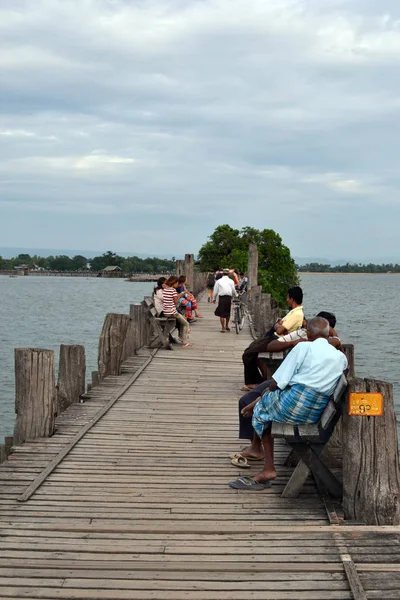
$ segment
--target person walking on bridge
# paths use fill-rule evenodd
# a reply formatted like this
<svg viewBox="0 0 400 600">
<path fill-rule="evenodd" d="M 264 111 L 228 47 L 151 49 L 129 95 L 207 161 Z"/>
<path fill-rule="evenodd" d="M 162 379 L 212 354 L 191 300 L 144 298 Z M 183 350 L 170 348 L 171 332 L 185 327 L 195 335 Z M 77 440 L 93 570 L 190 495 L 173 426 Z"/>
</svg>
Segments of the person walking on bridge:
<svg viewBox="0 0 400 600">
<path fill-rule="evenodd" d="M 230 331 L 229 325 L 229 321 L 231 313 L 231 309 L 232 297 L 236 297 L 237 295 L 234 282 L 229 276 L 229 269 L 223 269 L 223 276 L 215 282 L 213 293 L 213 303 L 215 303 L 218 297 L 218 305 L 214 314 L 220 318 L 221 328 L 221 333 L 225 333 L 225 331 Z"/>
</svg>

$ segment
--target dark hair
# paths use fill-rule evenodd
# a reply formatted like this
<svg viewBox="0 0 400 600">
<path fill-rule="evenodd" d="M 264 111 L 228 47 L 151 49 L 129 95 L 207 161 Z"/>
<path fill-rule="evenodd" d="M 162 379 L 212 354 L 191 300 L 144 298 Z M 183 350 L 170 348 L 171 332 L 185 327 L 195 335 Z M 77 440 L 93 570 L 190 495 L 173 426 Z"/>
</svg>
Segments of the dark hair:
<svg viewBox="0 0 400 600">
<path fill-rule="evenodd" d="M 218 272 L 215 277 L 216 281 L 217 280 L 221 279 L 223 275 L 222 274 L 221 272 Z"/>
<path fill-rule="evenodd" d="M 335 328 L 336 322 L 336 318 L 334 314 L 329 312 L 324 311 L 320 311 L 322 312 L 318 313 L 317 317 L 321 317 L 326 319 L 329 323 L 330 327 Z"/>
<path fill-rule="evenodd" d="M 186 275 L 180 275 L 178 279 L 178 283 L 183 284 L 181 283 L 185 283 L 187 279 Z"/>
<path fill-rule="evenodd" d="M 288 293 L 289 298 L 293 299 L 297 304 L 301 305 L 303 300 L 303 292 L 301 288 L 302 287 L 296 286 L 294 287 L 289 288 Z"/>
<path fill-rule="evenodd" d="M 171 287 L 178 282 L 178 278 L 175 276 L 170 276 L 166 282 L 165 282 L 167 286 Z"/>
<path fill-rule="evenodd" d="M 166 281 L 166 277 L 161 277 L 157 280 L 157 284 L 155 288 L 154 286 L 154 292 L 155 294 L 158 290 L 162 289 L 162 283 L 163 285 Z"/>
<path fill-rule="evenodd" d="M 245 276 L 244 272 L 240 272 L 240 276 L 243 277 Z"/>
</svg>

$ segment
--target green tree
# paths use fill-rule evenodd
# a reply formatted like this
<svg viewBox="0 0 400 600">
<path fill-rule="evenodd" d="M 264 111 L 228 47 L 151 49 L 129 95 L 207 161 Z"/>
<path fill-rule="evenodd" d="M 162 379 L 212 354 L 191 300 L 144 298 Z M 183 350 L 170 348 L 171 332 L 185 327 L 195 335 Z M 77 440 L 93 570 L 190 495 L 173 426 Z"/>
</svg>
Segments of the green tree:
<svg viewBox="0 0 400 600">
<path fill-rule="evenodd" d="M 72 270 L 72 260 L 69 256 L 63 255 L 59 255 L 61 256 L 51 257 L 51 260 L 47 261 L 49 262 L 49 266 L 51 270 L 62 271 L 67 271 Z"/>
<path fill-rule="evenodd" d="M 247 271 L 248 246 L 251 242 L 257 244 L 259 255 L 258 282 L 262 287 L 264 292 L 271 293 L 281 304 L 285 303 L 288 288 L 298 283 L 296 265 L 290 254 L 290 250 L 283 244 L 280 235 L 271 229 L 258 230 L 250 227 L 245 227 L 241 230 L 235 229 L 225 224 L 217 227 L 206 243 L 201 248 L 198 255 L 201 269 L 205 271 L 219 267 L 234 267 L 240 271 Z"/>
<path fill-rule="evenodd" d="M 72 258 L 72 269 L 75 270 L 81 270 L 86 269 L 87 262 L 87 258 L 81 255 L 77 255 Z"/>
</svg>

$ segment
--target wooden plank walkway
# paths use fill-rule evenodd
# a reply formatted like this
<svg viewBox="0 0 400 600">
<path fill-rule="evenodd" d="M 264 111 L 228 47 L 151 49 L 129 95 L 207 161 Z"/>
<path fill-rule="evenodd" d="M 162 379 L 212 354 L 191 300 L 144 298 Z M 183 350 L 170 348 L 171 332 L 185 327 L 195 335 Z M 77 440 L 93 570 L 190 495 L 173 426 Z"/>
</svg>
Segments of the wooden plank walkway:
<svg viewBox="0 0 400 600">
<path fill-rule="evenodd" d="M 160 350 L 127 391 L 71 451 L 26 504 L 17 499 L 67 443 L 77 434 L 148 359 L 148 351 L 128 360 L 120 377 L 108 378 L 93 391 L 89 402 L 72 406 L 58 419 L 58 430 L 54 438 L 24 444 L 0 467 L 0 598 L 59 599 L 246 600 L 400 598 L 400 530 L 396 527 L 388 528 L 330 525 L 325 508 L 311 479 L 298 499 L 284 499 L 279 496 L 292 470 L 282 465 L 289 451 L 282 444 L 276 449 L 279 477 L 271 489 L 256 493 L 231 490 L 226 484 L 241 472 L 230 465 L 228 454 L 242 447 L 237 438 L 237 402 L 242 381 L 241 353 L 251 340 L 248 327 L 239 334 L 220 334 L 213 306 L 202 302 L 201 309 L 206 318 L 192 325 L 192 349 Z"/>
</svg>

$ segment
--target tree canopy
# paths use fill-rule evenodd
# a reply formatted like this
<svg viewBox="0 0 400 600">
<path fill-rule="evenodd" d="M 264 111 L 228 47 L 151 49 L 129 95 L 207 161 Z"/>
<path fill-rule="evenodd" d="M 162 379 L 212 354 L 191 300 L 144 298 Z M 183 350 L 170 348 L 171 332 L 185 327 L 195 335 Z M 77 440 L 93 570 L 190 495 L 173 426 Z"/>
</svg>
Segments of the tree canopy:
<svg viewBox="0 0 400 600">
<path fill-rule="evenodd" d="M 249 242 L 257 244 L 259 256 L 258 277 L 258 282 L 262 287 L 264 292 L 268 292 L 282 304 L 285 302 L 288 288 L 298 284 L 296 265 L 290 254 L 289 248 L 284 245 L 280 236 L 271 229 L 260 230 L 246 226 L 240 230 L 225 224 L 217 227 L 208 240 L 201 248 L 198 255 L 201 270 L 211 270 L 221 267 L 235 268 L 239 271 L 247 272 Z"/>
<path fill-rule="evenodd" d="M 36 255 L 32 256 L 28 254 L 19 254 L 16 258 L 5 259 L 0 256 L 0 269 L 11 270 L 15 267 L 25 263 L 31 270 L 37 267 L 48 270 L 57 271 L 76 271 L 87 270 L 87 264 L 90 263 L 90 267 L 92 271 L 100 271 L 104 269 L 108 266 L 119 266 L 124 273 L 142 272 L 151 273 L 167 273 L 175 270 L 175 257 L 171 260 L 154 257 L 142 259 L 136 256 L 124 258 L 111 251 L 107 251 L 103 255 L 92 258 L 87 258 L 81 255 L 77 255 L 71 258 L 65 255 L 42 257 Z"/>
</svg>

